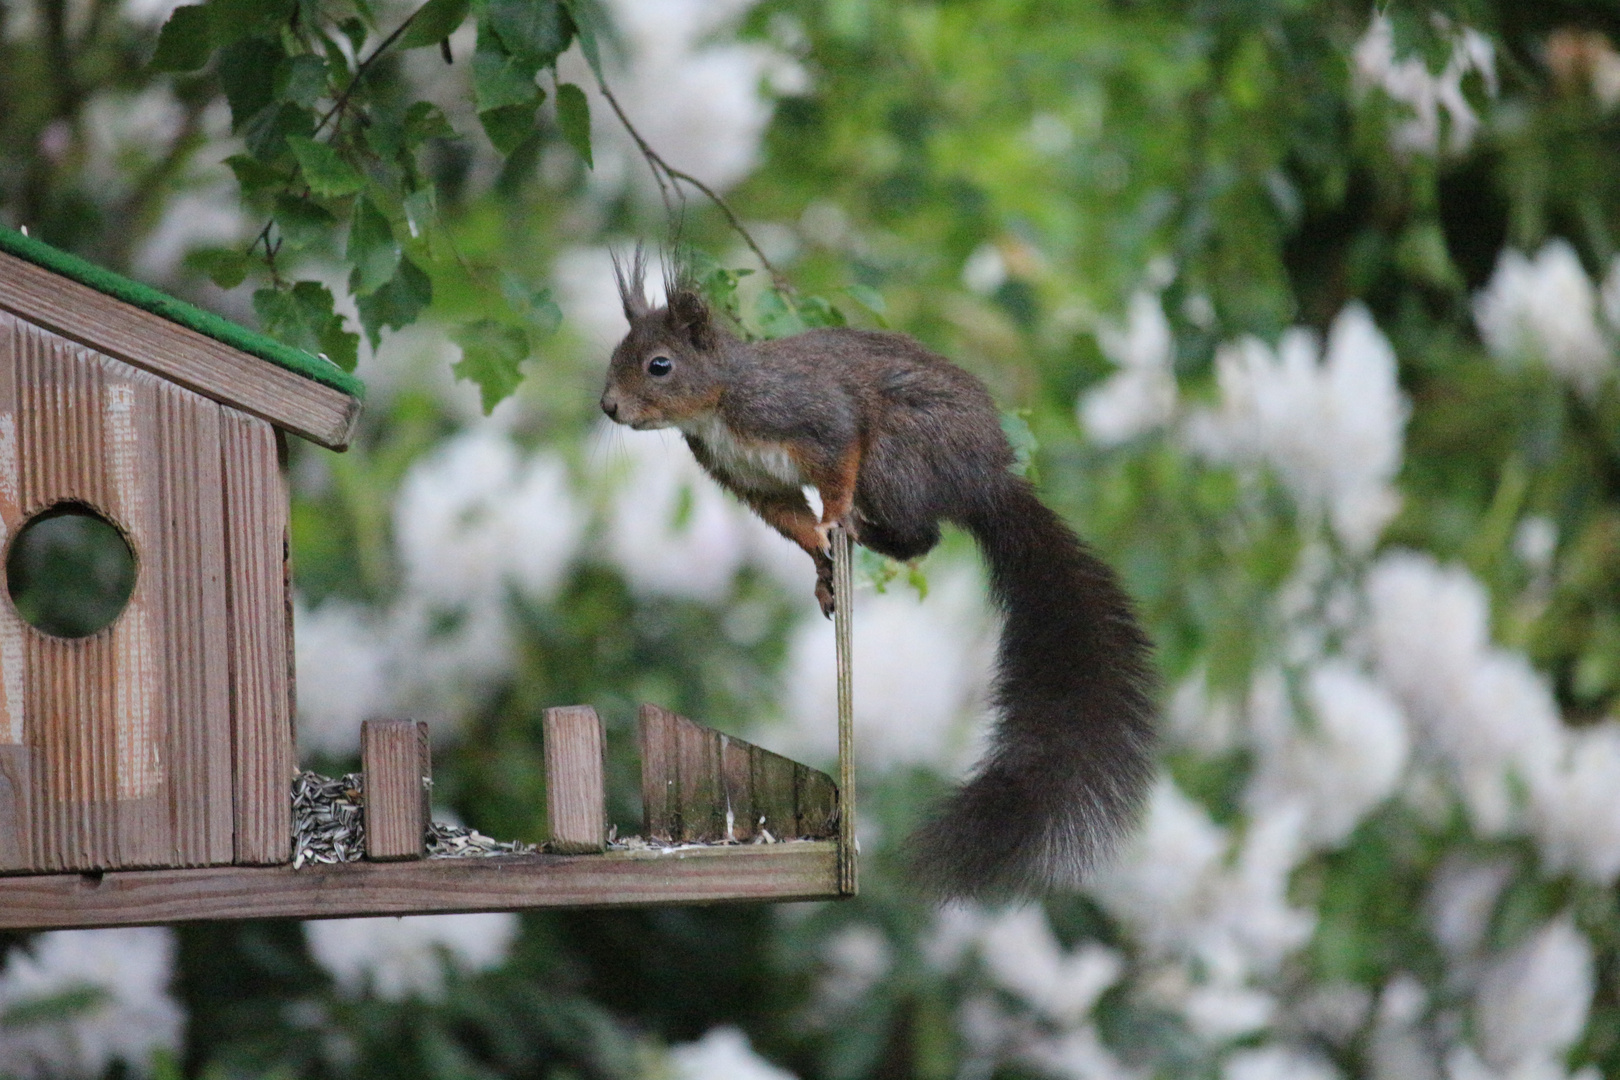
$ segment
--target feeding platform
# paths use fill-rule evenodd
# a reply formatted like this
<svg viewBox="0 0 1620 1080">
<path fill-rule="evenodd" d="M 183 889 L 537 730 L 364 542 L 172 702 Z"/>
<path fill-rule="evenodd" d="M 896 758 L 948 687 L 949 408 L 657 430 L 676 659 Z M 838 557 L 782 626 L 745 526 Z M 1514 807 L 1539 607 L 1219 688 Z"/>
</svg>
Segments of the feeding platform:
<svg viewBox="0 0 1620 1080">
<path fill-rule="evenodd" d="M 633 843 L 613 839 L 606 828 L 602 723 L 588 706 L 547 710 L 545 735 L 549 836 L 546 850 L 438 858 L 428 848 L 431 765 L 425 724 L 371 720 L 362 731 L 363 776 L 354 793 L 364 833 L 364 857 L 336 863 L 300 858 L 294 842 L 291 608 L 285 432 L 339 451 L 349 443 L 359 413 L 361 384 L 322 358 L 294 350 L 5 229 L 0 229 L 0 538 L 5 544 L 0 595 L 0 929 L 42 929 L 268 917 L 312 918 L 475 911 L 817 899 L 852 895 L 856 888 L 849 662 L 849 538 L 835 532 L 840 752 L 838 780 L 649 704 L 640 711 L 644 837 Z M 61 524 L 103 531 L 126 562 L 127 580 L 97 625 L 52 622 L 51 603 L 26 591 L 30 540 Z"/>
</svg>

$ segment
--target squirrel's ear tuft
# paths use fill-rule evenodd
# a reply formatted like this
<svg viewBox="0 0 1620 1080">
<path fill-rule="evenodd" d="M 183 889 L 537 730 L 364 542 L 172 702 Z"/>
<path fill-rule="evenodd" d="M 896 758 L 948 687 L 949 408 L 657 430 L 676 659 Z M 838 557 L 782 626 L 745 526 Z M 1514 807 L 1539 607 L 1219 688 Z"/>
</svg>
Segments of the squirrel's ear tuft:
<svg viewBox="0 0 1620 1080">
<path fill-rule="evenodd" d="M 611 255 L 616 280 L 625 316 L 630 322 L 649 314 L 651 309 L 645 294 L 646 255 L 643 246 L 638 242 L 631 256 L 628 269 L 617 251 Z"/>
<path fill-rule="evenodd" d="M 689 287 L 679 287 L 670 296 L 667 308 L 667 314 L 670 330 L 678 337 L 688 342 L 699 351 L 708 351 L 717 344 L 718 339 L 712 314 L 707 302 L 698 291 Z"/>
</svg>

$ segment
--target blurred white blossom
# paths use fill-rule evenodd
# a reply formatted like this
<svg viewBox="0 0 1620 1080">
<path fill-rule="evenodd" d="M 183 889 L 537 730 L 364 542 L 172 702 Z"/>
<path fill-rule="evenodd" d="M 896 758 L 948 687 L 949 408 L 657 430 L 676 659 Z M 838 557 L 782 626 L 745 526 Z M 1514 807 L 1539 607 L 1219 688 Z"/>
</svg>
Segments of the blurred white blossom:
<svg viewBox="0 0 1620 1080">
<path fill-rule="evenodd" d="M 497 967 L 504 961 L 518 930 L 518 917 L 511 912 L 324 920 L 303 923 L 311 955 L 329 972 L 344 991 L 355 995 L 368 990 L 381 998 L 436 997 L 442 992 L 445 963 L 468 973 Z"/>
<path fill-rule="evenodd" d="M 795 1080 L 795 1075 L 761 1058 L 752 1048 L 746 1036 L 737 1028 L 726 1026 L 713 1028 L 696 1041 L 670 1048 L 670 1057 L 676 1080 Z"/>
<path fill-rule="evenodd" d="M 1398 509 L 1399 498 L 1392 484 L 1401 462 L 1403 431 L 1409 408 L 1398 387 L 1395 354 L 1365 308 L 1356 303 L 1344 308 L 1332 325 L 1324 354 L 1314 333 L 1298 327 L 1284 332 L 1275 350 L 1251 336 L 1219 349 L 1216 360 L 1220 404 L 1189 417 L 1186 433 L 1192 448 L 1216 461 L 1263 465 L 1275 470 L 1307 513 L 1324 515 L 1341 541 L 1355 551 L 1369 548 Z"/>
<path fill-rule="evenodd" d="M 179 1051 L 184 1023 L 183 1011 L 169 993 L 175 950 L 173 933 L 164 927 L 49 932 L 38 936 L 25 947 L 14 947 L 6 956 L 0 984 L 0 1072 L 9 1077 L 98 1077 L 120 1060 L 135 1075 L 147 1075 L 155 1051 Z"/>
<path fill-rule="evenodd" d="M 1584 395 L 1591 398 L 1616 367 L 1613 349 L 1597 322 L 1597 292 L 1580 263 L 1574 248 L 1560 237 L 1547 241 L 1532 259 L 1513 249 L 1503 250 L 1489 283 L 1474 297 L 1474 314 L 1482 337 L 1491 355 L 1506 366 L 1537 360 Z"/>
<path fill-rule="evenodd" d="M 1063 1032 L 1051 1038 L 1040 1039 L 1025 1047 L 1022 1057 L 1045 1073 L 1068 1080 L 1147 1080 L 1152 1075 L 1149 1069 L 1128 1067 L 1103 1044 L 1094 1025 L 1087 1024 Z"/>
<path fill-rule="evenodd" d="M 1538 791 L 1547 782 L 1560 748 L 1564 730 L 1550 688 L 1522 654 L 1493 647 L 1488 642 L 1488 600 L 1482 585 L 1461 567 L 1441 567 L 1430 555 L 1395 550 L 1381 557 L 1367 573 L 1368 643 L 1380 677 L 1392 688 L 1413 724 L 1423 750 L 1446 765 L 1456 780 L 1476 829 L 1486 834 L 1501 834 L 1520 820 L 1516 784 Z"/>
<path fill-rule="evenodd" d="M 1552 770 L 1531 791 L 1533 830 L 1552 869 L 1570 869 L 1591 882 L 1612 887 L 1620 877 L 1620 720 L 1608 719 L 1596 725 L 1565 732 L 1562 755 Z"/>
<path fill-rule="evenodd" d="M 893 950 L 884 932 L 877 926 L 865 923 L 855 923 L 841 930 L 823 944 L 825 967 L 817 984 L 817 997 L 823 1006 L 830 1009 L 840 1009 L 855 1003 L 889 973 L 893 963 Z"/>
<path fill-rule="evenodd" d="M 1124 327 L 1108 323 L 1099 328 L 1097 337 L 1102 351 L 1120 370 L 1080 399 L 1079 416 L 1083 428 L 1093 441 L 1105 446 L 1116 445 L 1166 425 L 1173 417 L 1177 401 L 1177 386 L 1173 370 L 1174 338 L 1157 295 L 1141 290 L 1132 297 Z"/>
<path fill-rule="evenodd" d="M 1221 1072 L 1222 1080 L 1337 1080 L 1342 1075 L 1332 1064 L 1314 1053 L 1283 1045 L 1270 1045 L 1262 1047 L 1237 1051 L 1226 1059 Z"/>
<path fill-rule="evenodd" d="M 1443 114 L 1448 126 L 1447 150 L 1455 155 L 1467 149 L 1481 124 L 1479 118 L 1462 91 L 1464 77 L 1477 72 L 1490 96 L 1498 92 L 1494 48 L 1489 38 L 1468 27 L 1452 31 L 1452 50 L 1445 68 L 1436 76 L 1420 55 L 1396 56 L 1393 24 L 1385 14 L 1375 13 L 1368 29 L 1352 51 L 1357 87 L 1364 93 L 1375 86 L 1412 113 L 1391 132 L 1392 144 L 1396 150 L 1434 154 L 1440 149 Z"/>
<path fill-rule="evenodd" d="M 1534 1062 L 1556 1060 L 1576 1042 L 1585 1027 L 1595 985 L 1594 961 L 1590 944 L 1566 916 L 1547 923 L 1511 951 L 1493 961 L 1484 974 L 1475 999 L 1475 1030 L 1482 1056 L 1489 1065 L 1500 1070 L 1515 1070 Z"/>
<path fill-rule="evenodd" d="M 927 599 L 897 581 L 882 594 L 859 590 L 854 600 L 853 655 L 855 747 L 861 764 L 881 770 L 898 765 L 924 764 L 952 772 L 976 757 L 975 721 L 982 721 L 992 663 L 995 628 L 980 575 L 965 564 L 936 561 L 931 564 Z M 832 622 L 812 613 L 796 627 L 790 640 L 785 671 L 785 700 L 792 725 L 784 752 L 802 754 L 810 761 L 832 760 L 837 750 L 835 649 Z"/>
<path fill-rule="evenodd" d="M 298 745 L 302 748 L 336 756 L 352 754 L 358 749 L 362 721 L 392 712 L 396 658 L 392 647 L 379 628 L 377 613 L 361 605 L 334 598 L 312 609 L 296 597 L 294 611 Z"/>
<path fill-rule="evenodd" d="M 1404 716 L 1387 691 L 1344 661 L 1334 659 L 1314 667 L 1305 675 L 1303 689 L 1309 716 L 1295 717 L 1287 687 L 1279 673 L 1264 674 L 1256 680 L 1252 698 L 1253 746 L 1259 761 L 1247 795 L 1251 813 L 1258 817 L 1274 814 L 1282 807 L 1296 804 L 1303 812 L 1306 842 L 1330 848 L 1343 843 L 1367 813 L 1395 791 L 1408 761 L 1409 741 Z"/>
<path fill-rule="evenodd" d="M 1123 958 L 1114 950 L 1093 942 L 1084 942 L 1073 950 L 1065 950 L 1053 934 L 1044 910 L 1036 905 L 1010 908 L 985 926 L 980 941 L 980 951 L 991 978 L 1057 1024 L 1075 1025 L 1089 1013 L 1102 993 L 1116 983 L 1124 972 Z"/>
<path fill-rule="evenodd" d="M 1503 890 L 1511 880 L 1517 867 L 1507 859 L 1478 860 L 1459 854 L 1445 859 L 1432 877 L 1426 905 L 1431 932 L 1437 942 L 1455 964 L 1474 955 L 1483 944 L 1495 906 Z"/>
</svg>

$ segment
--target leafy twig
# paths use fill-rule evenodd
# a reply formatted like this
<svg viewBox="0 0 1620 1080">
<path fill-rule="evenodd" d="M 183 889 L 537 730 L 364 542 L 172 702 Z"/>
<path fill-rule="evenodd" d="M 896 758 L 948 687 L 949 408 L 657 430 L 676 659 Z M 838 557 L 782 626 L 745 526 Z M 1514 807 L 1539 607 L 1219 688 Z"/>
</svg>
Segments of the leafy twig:
<svg viewBox="0 0 1620 1080">
<path fill-rule="evenodd" d="M 396 29 L 380 42 L 373 52 L 358 64 L 354 75 L 332 106 L 316 125 L 314 134 L 318 134 L 334 116 L 339 115 L 346 107 L 350 99 L 374 62 L 401 37 L 427 5 L 423 4 L 406 17 Z"/>
</svg>

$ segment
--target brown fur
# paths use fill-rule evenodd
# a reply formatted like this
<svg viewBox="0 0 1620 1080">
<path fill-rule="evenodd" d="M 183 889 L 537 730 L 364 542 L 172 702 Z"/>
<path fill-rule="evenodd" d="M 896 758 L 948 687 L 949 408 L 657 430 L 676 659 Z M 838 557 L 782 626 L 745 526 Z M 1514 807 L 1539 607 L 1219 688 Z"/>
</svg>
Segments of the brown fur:
<svg viewBox="0 0 1620 1080">
<path fill-rule="evenodd" d="M 675 279 L 665 307 L 652 309 L 643 295 L 640 252 L 628 273 L 620 268 L 620 291 L 631 330 L 613 353 L 601 407 L 613 420 L 640 428 L 679 427 L 704 470 L 814 559 L 822 609 L 830 613 L 834 600 L 826 531 L 840 523 L 863 545 L 899 560 L 917 558 L 937 544 L 943 520 L 974 534 L 990 566 L 992 592 L 1005 617 L 994 698 L 1000 717 L 987 754 L 970 779 L 913 838 L 916 866 L 928 886 L 941 896 L 998 896 L 1074 886 L 1136 818 L 1150 778 L 1154 725 L 1150 646 L 1114 576 L 1009 468 L 1015 459 L 988 391 L 978 379 L 901 334 L 824 328 L 769 342 L 743 342 L 717 321 L 693 287 Z M 801 489 L 815 484 L 825 509 L 817 519 Z M 666 375 L 648 371 L 655 357 L 670 362 Z"/>
</svg>

